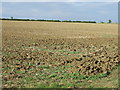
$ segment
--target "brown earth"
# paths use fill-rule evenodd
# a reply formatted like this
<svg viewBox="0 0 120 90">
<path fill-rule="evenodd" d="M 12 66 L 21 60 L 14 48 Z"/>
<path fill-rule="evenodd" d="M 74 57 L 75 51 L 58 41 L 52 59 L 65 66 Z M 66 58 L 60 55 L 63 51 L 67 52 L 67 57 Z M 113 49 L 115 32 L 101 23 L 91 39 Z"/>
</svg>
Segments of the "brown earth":
<svg viewBox="0 0 120 90">
<path fill-rule="evenodd" d="M 101 73 L 109 73 L 113 67 L 117 65 L 118 63 L 119 56 L 118 51 L 118 29 L 118 25 L 116 24 L 100 24 L 72 23 L 50 22 L 25 21 L 2 21 L 2 31 L 3 39 L 2 37 L 3 49 L 3 55 L 2 60 L 3 66 L 2 64 L 3 70 L 3 86 L 6 87 L 12 87 L 12 84 L 9 85 L 8 82 L 14 80 L 19 80 L 25 76 L 28 75 L 34 74 L 38 71 L 42 71 L 44 69 L 37 67 L 41 65 L 44 65 L 54 67 L 71 65 L 74 67 L 71 67 L 68 71 L 69 73 L 73 73 L 79 70 L 80 74 L 90 76 L 95 75 Z M 22 73 L 18 73 L 19 71 L 24 72 Z M 15 86 L 13 83 L 13 87 Z"/>
</svg>

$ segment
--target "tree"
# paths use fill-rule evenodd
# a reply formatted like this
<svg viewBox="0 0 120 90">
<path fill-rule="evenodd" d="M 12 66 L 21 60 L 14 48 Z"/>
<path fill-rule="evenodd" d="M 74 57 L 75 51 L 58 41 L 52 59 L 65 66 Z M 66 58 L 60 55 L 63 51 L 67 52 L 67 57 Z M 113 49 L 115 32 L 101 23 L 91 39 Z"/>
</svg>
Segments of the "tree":
<svg viewBox="0 0 120 90">
<path fill-rule="evenodd" d="M 110 19 L 108 23 L 112 23 L 112 19 L 111 21 Z"/>
<path fill-rule="evenodd" d="M 13 19 L 13 17 L 10 18 Z"/>
<path fill-rule="evenodd" d="M 105 23 L 103 21 L 99 23 Z"/>
</svg>

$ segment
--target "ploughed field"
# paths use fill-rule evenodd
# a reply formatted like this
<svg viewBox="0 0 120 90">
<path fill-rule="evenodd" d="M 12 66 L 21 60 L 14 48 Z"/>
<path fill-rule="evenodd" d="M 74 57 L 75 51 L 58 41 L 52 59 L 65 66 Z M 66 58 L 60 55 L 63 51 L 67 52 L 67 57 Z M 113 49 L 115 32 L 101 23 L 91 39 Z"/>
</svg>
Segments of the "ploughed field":
<svg viewBox="0 0 120 90">
<path fill-rule="evenodd" d="M 3 87 L 42 87 L 60 87 L 58 88 L 67 87 L 79 87 L 83 88 L 88 87 L 95 87 L 94 84 L 90 84 L 100 80 L 107 77 L 108 79 L 112 77 L 117 78 L 113 80 L 118 80 L 116 72 L 112 74 L 114 69 L 115 71 L 118 64 L 119 55 L 118 52 L 118 24 L 101 24 L 79 23 L 73 23 L 53 22 L 49 22 L 27 21 L 2 21 L 2 35 L 3 55 L 2 59 Z M 116 81 L 108 85 L 101 85 L 100 87 L 118 87 Z M 100 82 L 103 83 L 105 82 Z"/>
</svg>

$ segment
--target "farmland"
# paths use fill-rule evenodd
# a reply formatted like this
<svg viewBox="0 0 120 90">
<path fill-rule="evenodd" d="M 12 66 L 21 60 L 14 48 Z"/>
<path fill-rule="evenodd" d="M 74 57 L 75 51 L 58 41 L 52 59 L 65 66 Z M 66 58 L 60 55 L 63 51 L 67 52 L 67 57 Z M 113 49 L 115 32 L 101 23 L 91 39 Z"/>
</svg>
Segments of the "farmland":
<svg viewBox="0 0 120 90">
<path fill-rule="evenodd" d="M 3 87 L 8 88 L 12 87 L 23 88 L 60 88 L 97 88 L 101 87 L 118 88 L 118 61 L 119 57 L 118 50 L 118 24 L 107 24 L 85 23 L 78 23 L 56 22 L 50 22 L 28 21 L 7 21 L 2 20 L 2 44 L 3 48 L 2 51 L 3 55 L 2 60 Z"/>
</svg>

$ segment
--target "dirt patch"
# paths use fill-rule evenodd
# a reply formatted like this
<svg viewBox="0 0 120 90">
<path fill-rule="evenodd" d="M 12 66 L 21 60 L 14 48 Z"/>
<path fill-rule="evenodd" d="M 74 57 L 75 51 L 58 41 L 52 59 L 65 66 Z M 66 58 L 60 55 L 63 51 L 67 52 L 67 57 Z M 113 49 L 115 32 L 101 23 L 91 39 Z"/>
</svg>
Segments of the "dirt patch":
<svg viewBox="0 0 120 90">
<path fill-rule="evenodd" d="M 37 73 L 38 71 L 40 72 L 44 71 L 50 67 L 53 68 L 60 66 L 67 66 L 69 65 L 74 66 L 67 69 L 68 74 L 69 72 L 73 73 L 77 71 L 82 75 L 90 76 L 99 74 L 100 73 L 105 73 L 109 74 L 109 72 L 114 66 L 118 65 L 118 61 L 119 57 L 118 50 L 117 28 L 117 26 L 113 24 L 114 25 L 104 25 L 98 24 L 94 25 L 88 24 L 76 24 L 54 23 L 32 22 L 17 22 L 3 21 L 3 55 L 2 59 L 3 63 L 2 67 L 3 69 L 3 87 L 11 87 L 20 86 L 19 83 L 26 75 L 31 77 L 32 75 Z M 113 31 L 114 35 L 111 34 Z M 17 80 L 19 82 L 14 82 Z M 98 33 L 98 32 L 102 32 L 103 33 Z M 105 37 L 106 32 L 107 34 Z M 103 37 L 101 36 L 104 35 Z M 108 33 L 107 32 L 108 29 Z"/>
</svg>

